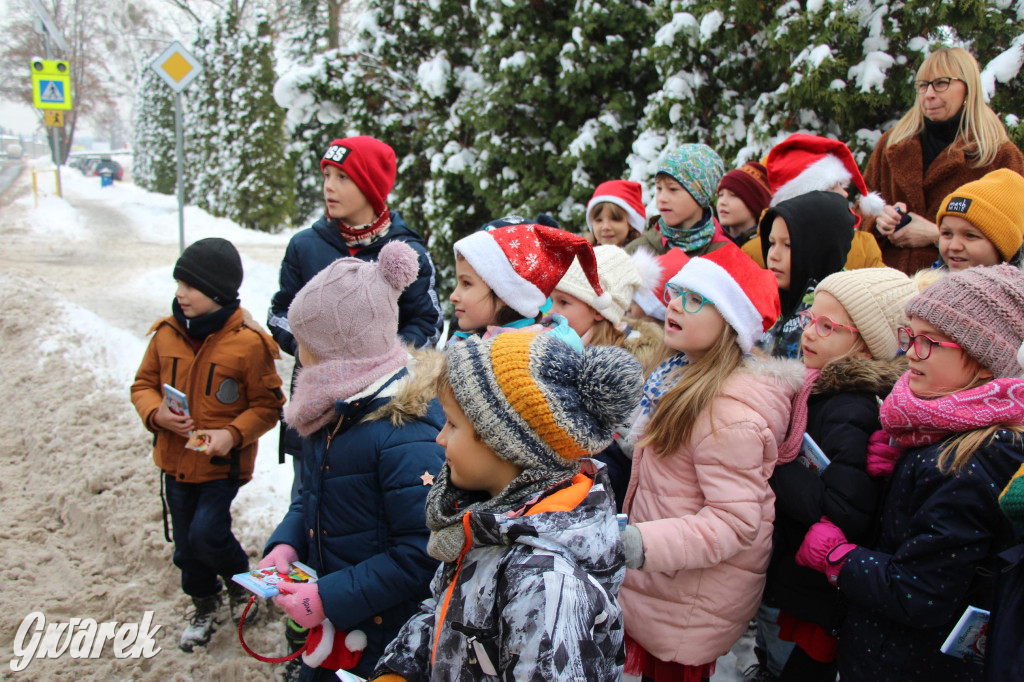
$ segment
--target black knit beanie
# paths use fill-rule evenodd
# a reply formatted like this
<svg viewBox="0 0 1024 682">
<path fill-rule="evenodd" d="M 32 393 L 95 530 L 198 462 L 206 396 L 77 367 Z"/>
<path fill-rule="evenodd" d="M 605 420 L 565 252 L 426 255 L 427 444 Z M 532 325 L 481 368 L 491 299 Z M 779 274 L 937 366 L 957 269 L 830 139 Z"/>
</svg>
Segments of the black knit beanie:
<svg viewBox="0 0 1024 682">
<path fill-rule="evenodd" d="M 173 272 L 173 278 L 194 287 L 220 305 L 226 305 L 238 299 L 238 290 L 243 280 L 243 270 L 239 253 L 231 242 L 220 238 L 206 238 L 197 241 L 187 247 L 176 262 Z"/>
</svg>

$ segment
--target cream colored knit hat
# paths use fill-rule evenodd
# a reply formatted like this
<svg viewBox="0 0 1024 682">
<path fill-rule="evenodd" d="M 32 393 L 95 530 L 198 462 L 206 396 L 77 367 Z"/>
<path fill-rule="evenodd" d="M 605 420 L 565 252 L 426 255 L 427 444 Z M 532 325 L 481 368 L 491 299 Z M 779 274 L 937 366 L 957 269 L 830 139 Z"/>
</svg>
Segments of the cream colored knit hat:
<svg viewBox="0 0 1024 682">
<path fill-rule="evenodd" d="M 566 273 L 554 289 L 574 296 L 601 313 L 603 317 L 616 326 L 620 323 L 634 296 L 642 285 L 641 277 L 631 258 L 622 248 L 611 245 L 600 245 L 593 248 L 596 259 L 599 282 L 603 290 L 611 296 L 612 302 L 608 307 L 601 309 L 596 305 L 597 295 L 585 276 L 578 260 L 574 260 Z"/>
<path fill-rule="evenodd" d="M 823 279 L 816 289 L 816 293 L 824 291 L 835 297 L 847 312 L 874 358 L 882 360 L 893 360 L 898 353 L 897 328 L 908 323 L 904 310 L 908 301 L 918 293 L 913 281 L 905 274 L 891 267 L 859 269 L 835 273 Z"/>
</svg>

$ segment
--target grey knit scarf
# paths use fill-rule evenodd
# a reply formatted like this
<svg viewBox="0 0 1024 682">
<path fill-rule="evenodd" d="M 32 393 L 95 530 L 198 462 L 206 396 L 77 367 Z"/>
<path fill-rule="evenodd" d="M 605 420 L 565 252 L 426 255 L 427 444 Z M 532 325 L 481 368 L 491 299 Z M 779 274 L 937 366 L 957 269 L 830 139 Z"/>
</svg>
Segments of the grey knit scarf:
<svg viewBox="0 0 1024 682">
<path fill-rule="evenodd" d="M 447 463 L 441 470 L 428 494 L 425 511 L 427 525 L 431 532 L 427 547 L 428 554 L 439 561 L 446 562 L 457 561 L 464 548 L 466 539 L 462 523 L 463 516 L 470 511 L 497 514 L 504 513 L 517 509 L 546 490 L 572 478 L 576 472 L 564 470 L 527 469 L 506 486 L 497 496 L 488 498 L 486 493 L 462 490 L 451 483 Z"/>
</svg>

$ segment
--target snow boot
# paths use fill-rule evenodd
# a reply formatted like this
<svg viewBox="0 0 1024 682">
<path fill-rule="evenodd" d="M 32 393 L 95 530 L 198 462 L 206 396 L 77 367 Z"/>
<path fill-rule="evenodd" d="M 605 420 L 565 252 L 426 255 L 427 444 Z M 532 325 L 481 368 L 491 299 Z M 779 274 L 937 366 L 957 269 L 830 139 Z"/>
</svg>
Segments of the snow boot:
<svg viewBox="0 0 1024 682">
<path fill-rule="evenodd" d="M 229 580 L 225 581 L 229 607 L 229 611 L 233 622 L 237 625 L 252 595 L 248 590 L 237 583 Z M 259 611 L 259 600 L 255 600 L 246 617 L 246 622 L 252 622 L 257 618 Z"/>
<path fill-rule="evenodd" d="M 211 596 L 201 598 L 193 597 L 194 610 L 184 616 L 190 622 L 183 631 L 179 640 L 179 648 L 186 652 L 191 652 L 195 646 L 207 644 L 217 624 L 216 614 L 221 602 L 221 595 L 219 593 Z"/>
<path fill-rule="evenodd" d="M 289 617 L 286 619 L 285 628 L 285 635 L 289 653 L 294 653 L 302 648 L 305 644 L 308 633 L 308 628 L 304 628 Z M 302 661 L 301 656 L 287 662 L 284 667 L 283 676 L 284 682 L 299 682 L 302 665 Z"/>
</svg>

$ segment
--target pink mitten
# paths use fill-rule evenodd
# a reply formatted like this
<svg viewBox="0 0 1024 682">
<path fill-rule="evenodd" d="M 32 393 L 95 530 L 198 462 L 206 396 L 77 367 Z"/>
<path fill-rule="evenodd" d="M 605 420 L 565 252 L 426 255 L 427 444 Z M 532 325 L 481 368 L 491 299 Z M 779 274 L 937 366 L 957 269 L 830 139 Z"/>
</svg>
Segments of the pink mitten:
<svg viewBox="0 0 1024 682">
<path fill-rule="evenodd" d="M 878 430 L 870 437 L 867 449 L 866 470 L 869 476 L 876 477 L 887 476 L 891 474 L 897 460 L 903 451 L 901 448 L 889 444 L 890 436 L 883 430 Z"/>
<path fill-rule="evenodd" d="M 311 628 L 318 626 L 325 620 L 325 615 L 322 602 L 319 595 L 317 583 L 293 583 L 281 581 L 276 585 L 281 593 L 275 599 L 276 604 L 291 617 L 295 622 L 304 627 Z"/>
<path fill-rule="evenodd" d="M 796 555 L 795 560 L 798 565 L 804 566 L 825 574 L 831 583 L 837 583 L 839 573 L 845 560 L 846 555 L 857 546 L 852 543 L 847 543 L 845 535 L 842 530 L 823 515 L 819 521 L 810 527 Z"/>
<path fill-rule="evenodd" d="M 271 550 L 258 564 L 258 568 L 265 568 L 273 566 L 279 572 L 287 574 L 289 572 L 291 563 L 299 560 L 296 549 L 289 545 L 285 544 L 277 544 Z"/>
</svg>

